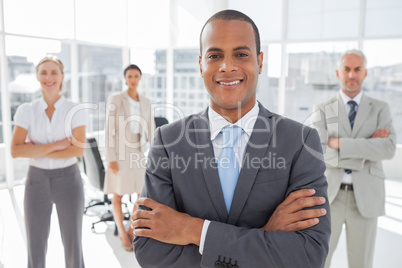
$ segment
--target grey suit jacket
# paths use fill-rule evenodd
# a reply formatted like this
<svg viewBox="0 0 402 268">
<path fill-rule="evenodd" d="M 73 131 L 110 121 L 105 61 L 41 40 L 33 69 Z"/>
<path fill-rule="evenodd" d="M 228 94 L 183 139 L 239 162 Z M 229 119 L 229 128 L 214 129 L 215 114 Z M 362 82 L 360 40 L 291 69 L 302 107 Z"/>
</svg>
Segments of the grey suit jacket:
<svg viewBox="0 0 402 268">
<path fill-rule="evenodd" d="M 134 243 L 137 260 L 142 267 L 215 267 L 217 261 L 235 264 L 240 268 L 249 267 L 323 267 L 327 255 L 330 232 L 330 221 L 329 214 L 320 218 L 319 225 L 297 232 L 268 232 L 258 229 L 264 226 L 278 205 L 293 191 L 305 188 L 315 188 L 318 196 L 327 196 L 327 184 L 324 174 L 325 169 L 320 142 L 316 130 L 269 112 L 260 103 L 260 111 L 247 147 L 229 215 L 226 209 L 217 170 L 210 136 L 207 110 L 199 114 L 193 115 L 157 129 L 149 155 L 149 165 L 146 172 L 146 180 L 142 195 L 153 199 L 192 216 L 211 221 L 205 240 L 203 255 L 199 254 L 199 247 L 195 245 L 180 246 L 162 243 L 152 239 L 136 237 Z M 323 206 L 329 212 L 328 202 Z"/>
<path fill-rule="evenodd" d="M 392 158 L 395 152 L 396 146 L 396 135 L 393 126 L 389 106 L 384 102 L 371 98 L 365 94 L 363 94 L 356 116 L 353 131 L 351 128 L 348 116 L 341 96 L 338 93 L 336 96 L 320 104 L 316 105 L 313 109 L 312 123 L 319 133 L 327 166 L 326 175 L 329 185 L 328 192 L 330 203 L 334 200 L 339 191 L 343 175 L 345 169 L 351 169 L 352 173 L 354 192 L 357 205 L 360 212 L 364 217 L 377 217 L 385 213 L 385 202 L 384 175 L 381 160 Z M 328 145 L 328 140 L 331 136 L 340 138 L 340 150 L 331 149 Z M 387 138 L 370 138 L 376 131 L 383 128 L 388 128 L 390 132 Z"/>
</svg>

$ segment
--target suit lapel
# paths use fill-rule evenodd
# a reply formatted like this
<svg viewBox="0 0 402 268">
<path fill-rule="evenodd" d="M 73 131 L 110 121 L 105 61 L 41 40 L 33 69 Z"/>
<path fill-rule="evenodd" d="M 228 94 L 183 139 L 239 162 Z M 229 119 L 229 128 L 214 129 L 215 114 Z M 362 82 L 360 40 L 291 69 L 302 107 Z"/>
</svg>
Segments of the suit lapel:
<svg viewBox="0 0 402 268">
<path fill-rule="evenodd" d="M 208 192 L 216 210 L 221 222 L 226 222 L 228 215 L 223 195 L 218 173 L 217 168 L 214 168 L 209 165 L 206 165 L 206 168 L 202 168 L 203 173 L 204 177 L 208 190 Z M 196 140 L 196 144 L 206 145 L 208 146 L 198 146 L 197 149 L 199 154 L 203 157 L 214 157 L 214 153 L 213 146 L 210 139 L 210 135 L 208 113 L 207 114 L 208 109 L 206 109 L 199 117 L 198 119 L 194 121 L 194 127 Z"/>
<path fill-rule="evenodd" d="M 138 94 L 140 109 L 140 117 L 145 118 L 147 118 L 146 113 L 147 115 L 146 106 L 145 108 L 145 104 L 142 100 L 141 102 L 142 95 Z M 141 136 L 143 136 L 144 130 L 142 124 L 140 124 L 140 130 L 139 132 Z"/>
<path fill-rule="evenodd" d="M 269 111 L 264 108 L 260 103 L 259 105 L 260 111 L 257 119 L 255 123 L 254 129 L 247 145 L 242 167 L 239 176 L 233 199 L 227 223 L 235 225 L 248 199 L 257 174 L 260 168 L 252 165 L 247 165 L 245 160 L 253 158 L 256 159 L 261 159 L 265 156 L 275 130 L 276 124 L 275 119 Z"/>
<path fill-rule="evenodd" d="M 358 107 L 358 108 L 353 129 L 352 133 L 352 137 L 356 137 L 357 134 L 360 129 L 361 129 L 365 122 L 367 117 L 368 117 L 372 108 L 370 99 L 363 94 L 362 98 Z"/>
<path fill-rule="evenodd" d="M 123 98 L 122 99 L 124 100 L 122 100 L 124 112 L 126 116 L 125 118 L 129 117 L 131 115 L 130 111 L 129 100 L 128 101 L 129 96 L 126 90 L 123 94 Z"/>
<path fill-rule="evenodd" d="M 349 117 L 346 113 L 346 110 L 345 105 L 341 96 L 338 93 L 338 103 L 339 119 L 339 123 L 344 129 L 348 135 L 349 137 L 352 133 L 352 127 L 351 129 Z"/>
</svg>

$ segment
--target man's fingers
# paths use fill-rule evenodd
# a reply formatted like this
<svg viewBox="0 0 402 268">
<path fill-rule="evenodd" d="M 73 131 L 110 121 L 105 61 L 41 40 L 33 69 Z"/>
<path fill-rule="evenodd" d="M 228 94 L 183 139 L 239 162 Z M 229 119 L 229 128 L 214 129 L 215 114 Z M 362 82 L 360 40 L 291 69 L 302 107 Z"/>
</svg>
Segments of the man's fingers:
<svg viewBox="0 0 402 268">
<path fill-rule="evenodd" d="M 154 209 L 157 205 L 158 207 L 159 203 L 149 198 L 139 198 L 138 200 L 137 198 L 136 205 L 139 206 L 143 206 L 147 207 L 151 209 Z"/>
<path fill-rule="evenodd" d="M 321 217 L 327 213 L 326 209 L 322 208 L 320 209 L 316 209 L 302 210 L 295 213 L 294 214 L 294 222 L 303 221 L 310 219 Z"/>
<path fill-rule="evenodd" d="M 152 211 L 142 210 L 136 210 L 131 216 L 131 220 L 134 221 L 140 219 L 150 219 L 151 217 L 151 215 Z"/>
<path fill-rule="evenodd" d="M 138 219 L 136 220 L 131 223 L 131 227 L 135 230 L 137 228 L 148 228 L 152 227 L 149 225 L 151 225 L 151 221 L 150 221 L 146 219 Z"/>
<path fill-rule="evenodd" d="M 300 189 L 302 190 L 298 190 L 291 193 L 289 195 L 282 203 L 281 205 L 287 206 L 288 205 L 292 203 L 296 200 L 304 197 L 308 197 L 313 195 L 315 194 L 315 190 L 313 189 Z"/>
<path fill-rule="evenodd" d="M 138 229 L 134 229 L 133 233 L 135 233 L 133 234 L 137 236 L 144 237 L 153 238 L 153 231 L 152 229 L 136 228 Z"/>
<path fill-rule="evenodd" d="M 286 231 L 298 231 L 306 229 L 318 224 L 319 223 L 319 219 L 318 218 L 314 218 L 308 220 L 296 222 L 292 224 L 290 224 L 286 227 Z"/>
<path fill-rule="evenodd" d="M 291 214 L 288 214 L 287 220 L 284 224 L 285 228 L 281 228 L 281 231 L 295 231 L 307 228 L 305 224 L 313 224 L 308 226 L 310 227 L 316 224 L 314 220 L 324 215 L 327 213 L 326 209 L 322 208 L 320 209 L 313 209 L 301 210 Z"/>
<path fill-rule="evenodd" d="M 309 208 L 315 206 L 321 205 L 325 203 L 326 202 L 325 198 L 321 197 L 313 196 L 312 197 L 308 197 L 300 198 L 296 200 L 287 206 L 287 208 L 291 213 L 299 211 L 305 208 Z"/>
</svg>

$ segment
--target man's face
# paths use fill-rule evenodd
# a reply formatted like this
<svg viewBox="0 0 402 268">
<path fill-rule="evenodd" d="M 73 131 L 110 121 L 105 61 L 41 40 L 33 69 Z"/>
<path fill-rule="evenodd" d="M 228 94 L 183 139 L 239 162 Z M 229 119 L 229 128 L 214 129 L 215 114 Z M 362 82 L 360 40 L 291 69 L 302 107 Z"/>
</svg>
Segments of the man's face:
<svg viewBox="0 0 402 268">
<path fill-rule="evenodd" d="M 364 62 L 363 58 L 357 55 L 352 54 L 348 54 L 343 57 L 339 70 L 336 71 L 337 76 L 340 81 L 343 92 L 349 96 L 353 97 L 357 95 L 361 91 L 362 87 L 363 80 L 367 77 L 367 71 L 364 66 Z"/>
<path fill-rule="evenodd" d="M 258 78 L 258 74 L 261 73 L 263 56 L 262 52 L 257 56 L 254 32 L 252 26 L 247 22 L 235 20 L 228 21 L 222 20 L 214 20 L 206 25 L 201 38 L 202 48 L 202 53 L 199 59 L 200 71 L 204 81 L 205 86 L 210 95 L 211 107 L 221 115 L 225 115 L 229 112 L 241 108 L 242 115 L 251 110 L 255 103 L 256 99 L 256 89 Z"/>
</svg>

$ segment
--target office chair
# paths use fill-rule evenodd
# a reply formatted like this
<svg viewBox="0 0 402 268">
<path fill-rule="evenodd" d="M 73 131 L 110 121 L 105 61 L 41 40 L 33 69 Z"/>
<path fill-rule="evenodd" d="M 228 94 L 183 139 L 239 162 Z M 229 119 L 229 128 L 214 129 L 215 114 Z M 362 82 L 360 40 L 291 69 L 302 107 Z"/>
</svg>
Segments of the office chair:
<svg viewBox="0 0 402 268">
<path fill-rule="evenodd" d="M 168 124 L 169 123 L 167 119 L 163 117 L 154 117 L 155 121 L 156 128 L 157 127 L 159 127 L 165 124 Z"/>
<path fill-rule="evenodd" d="M 95 138 L 90 137 L 86 140 L 90 148 L 85 148 L 83 158 L 84 170 L 87 176 L 89 183 L 94 187 L 99 190 L 103 192 L 104 183 L 105 175 L 105 170 L 103 162 L 98 149 L 97 143 Z M 113 214 L 111 210 L 111 201 L 106 194 L 103 194 L 103 200 L 91 200 L 84 210 L 84 214 L 87 215 L 89 209 L 98 206 L 104 206 L 107 211 L 100 215 L 99 221 L 92 223 L 91 231 L 95 233 L 95 224 L 102 222 L 114 221 Z M 124 220 L 129 220 L 131 214 L 127 212 L 123 214 Z M 117 235 L 117 225 L 115 225 L 114 235 Z M 127 204 L 123 203 L 125 206 L 127 209 Z"/>
</svg>

